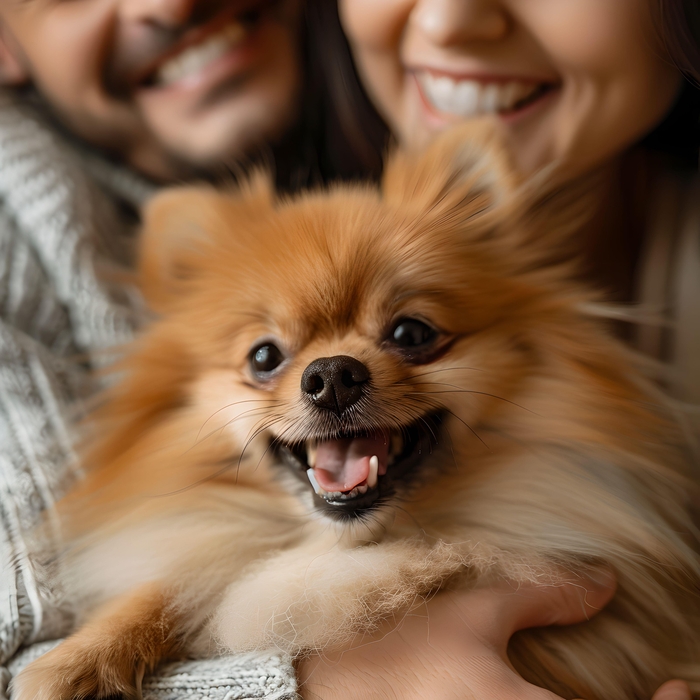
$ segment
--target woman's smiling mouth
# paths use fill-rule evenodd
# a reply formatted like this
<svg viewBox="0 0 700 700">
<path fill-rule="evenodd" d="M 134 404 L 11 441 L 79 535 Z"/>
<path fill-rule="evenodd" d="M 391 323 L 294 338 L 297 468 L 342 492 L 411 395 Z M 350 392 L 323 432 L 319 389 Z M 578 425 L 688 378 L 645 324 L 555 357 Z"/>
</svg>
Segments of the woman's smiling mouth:
<svg viewBox="0 0 700 700">
<path fill-rule="evenodd" d="M 437 74 L 428 70 L 419 70 L 414 73 L 419 93 L 428 107 L 438 113 L 464 119 L 487 115 L 512 115 L 533 104 L 557 87 L 551 82 L 517 79 L 479 77 L 469 78 L 460 78 L 444 74 Z"/>
</svg>

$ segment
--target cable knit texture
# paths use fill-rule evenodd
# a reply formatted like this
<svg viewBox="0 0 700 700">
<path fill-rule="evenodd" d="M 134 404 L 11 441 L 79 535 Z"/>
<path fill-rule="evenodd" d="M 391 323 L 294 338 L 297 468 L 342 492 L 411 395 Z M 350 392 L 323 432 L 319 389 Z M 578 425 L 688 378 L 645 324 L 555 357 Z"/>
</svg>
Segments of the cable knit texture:
<svg viewBox="0 0 700 700">
<path fill-rule="evenodd" d="M 136 326 L 136 294 L 114 282 L 116 272 L 127 260 L 131 232 L 124 205 L 136 208 L 152 189 L 133 173 L 113 165 L 69 142 L 34 109 L 12 94 L 0 93 L 0 700 L 4 700 L 8 682 L 14 673 L 53 645 L 40 641 L 60 638 L 72 622 L 47 568 L 52 560 L 51 517 L 55 501 L 79 473 L 71 426 L 96 387 L 89 368 L 109 355 L 108 351 L 128 341 Z M 290 700 L 295 697 L 295 679 L 290 660 L 273 653 L 168 664 L 144 682 L 144 697 L 156 700 L 269 698 Z M 32 534 L 42 512 L 48 515 L 48 533 L 41 543 L 32 542 Z"/>
</svg>

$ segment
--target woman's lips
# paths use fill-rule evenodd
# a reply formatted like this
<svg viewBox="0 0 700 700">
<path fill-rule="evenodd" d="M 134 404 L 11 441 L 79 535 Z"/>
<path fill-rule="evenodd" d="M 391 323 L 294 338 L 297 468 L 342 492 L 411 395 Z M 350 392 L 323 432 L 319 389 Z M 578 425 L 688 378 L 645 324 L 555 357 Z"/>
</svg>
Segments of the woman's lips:
<svg viewBox="0 0 700 700">
<path fill-rule="evenodd" d="M 424 102 L 432 110 L 442 115 L 466 119 L 487 115 L 512 115 L 537 101 L 556 87 L 555 83 L 533 79 L 490 77 L 466 78 L 436 73 L 426 70 L 419 70 L 414 73 L 419 92 Z"/>
</svg>

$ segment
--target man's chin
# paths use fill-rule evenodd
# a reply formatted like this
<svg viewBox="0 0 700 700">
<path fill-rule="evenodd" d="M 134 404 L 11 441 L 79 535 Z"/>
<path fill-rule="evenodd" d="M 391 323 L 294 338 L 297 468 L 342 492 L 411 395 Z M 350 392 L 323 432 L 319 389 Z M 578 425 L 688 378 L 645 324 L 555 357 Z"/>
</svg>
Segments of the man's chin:
<svg viewBox="0 0 700 700">
<path fill-rule="evenodd" d="M 212 179 L 226 173 L 231 174 L 231 166 L 255 156 L 262 146 L 251 139 L 232 139 L 230 133 L 219 139 L 207 139 L 207 144 L 185 143 L 185 139 L 176 147 L 170 144 L 159 145 L 155 137 L 150 138 L 150 143 L 141 148 L 134 148 L 125 156 L 125 160 L 132 168 L 156 182 L 166 184 L 201 179 Z"/>
<path fill-rule="evenodd" d="M 190 118 L 177 119 L 175 115 L 160 114 L 151 116 L 151 154 L 143 153 L 148 156 L 134 163 L 138 169 L 159 180 L 175 180 L 190 179 L 203 176 L 214 176 L 238 162 L 245 161 L 281 141 L 296 121 L 297 110 L 294 104 L 283 109 L 278 103 L 277 104 L 246 105 L 251 109 L 226 109 L 224 105 L 214 107 L 194 119 Z"/>
</svg>

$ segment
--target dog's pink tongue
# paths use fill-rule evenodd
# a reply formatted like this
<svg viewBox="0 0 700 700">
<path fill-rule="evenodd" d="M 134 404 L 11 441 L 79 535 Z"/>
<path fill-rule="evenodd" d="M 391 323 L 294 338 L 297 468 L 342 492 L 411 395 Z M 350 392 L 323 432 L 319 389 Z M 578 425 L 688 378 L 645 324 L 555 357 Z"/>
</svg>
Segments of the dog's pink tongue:
<svg viewBox="0 0 700 700">
<path fill-rule="evenodd" d="M 378 474 L 386 473 L 389 446 L 386 437 L 380 434 L 368 437 L 324 441 L 318 444 L 314 474 L 318 483 L 327 492 L 348 492 L 366 480 L 370 472 L 370 458 L 376 455 L 379 462 Z"/>
</svg>

